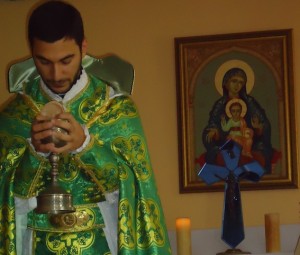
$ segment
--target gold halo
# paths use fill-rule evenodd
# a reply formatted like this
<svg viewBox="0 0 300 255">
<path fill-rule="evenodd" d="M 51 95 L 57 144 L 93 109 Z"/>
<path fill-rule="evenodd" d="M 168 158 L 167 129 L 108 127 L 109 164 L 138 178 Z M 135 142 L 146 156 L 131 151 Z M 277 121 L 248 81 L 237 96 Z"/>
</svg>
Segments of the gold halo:
<svg viewBox="0 0 300 255">
<path fill-rule="evenodd" d="M 217 71 L 215 77 L 215 86 L 220 95 L 223 95 L 223 90 L 222 85 L 224 76 L 227 71 L 233 68 L 239 68 L 243 70 L 246 74 L 247 78 L 246 89 L 247 94 L 249 94 L 253 88 L 254 84 L 254 73 L 252 68 L 246 62 L 239 60 L 235 59 L 224 62 L 222 65 L 221 64 Z"/>
<path fill-rule="evenodd" d="M 232 115 L 230 111 L 230 108 L 233 103 L 238 103 L 242 106 L 241 117 L 244 117 L 246 115 L 247 109 L 246 103 L 241 99 L 235 98 L 227 102 L 225 109 L 226 114 L 230 119 L 232 116 Z"/>
</svg>

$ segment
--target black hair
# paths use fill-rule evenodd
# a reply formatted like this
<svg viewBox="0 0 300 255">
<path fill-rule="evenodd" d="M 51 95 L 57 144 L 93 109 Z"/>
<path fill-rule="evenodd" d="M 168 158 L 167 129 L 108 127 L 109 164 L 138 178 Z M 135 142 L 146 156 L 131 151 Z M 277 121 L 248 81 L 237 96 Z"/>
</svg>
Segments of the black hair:
<svg viewBox="0 0 300 255">
<path fill-rule="evenodd" d="M 69 4 L 65 2 L 59 1 L 48 1 L 37 7 L 32 13 L 29 19 L 28 26 L 28 38 L 31 49 L 33 46 L 33 42 L 35 38 L 43 41 L 51 43 L 66 37 L 66 38 L 75 40 L 77 45 L 81 48 L 84 37 L 84 31 L 82 18 L 80 12 L 76 8 Z"/>
</svg>

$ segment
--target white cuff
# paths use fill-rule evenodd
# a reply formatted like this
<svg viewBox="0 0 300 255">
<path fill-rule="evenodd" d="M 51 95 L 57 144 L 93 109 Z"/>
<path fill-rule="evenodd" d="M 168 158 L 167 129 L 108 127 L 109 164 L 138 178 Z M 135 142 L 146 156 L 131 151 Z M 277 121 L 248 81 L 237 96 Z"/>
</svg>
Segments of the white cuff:
<svg viewBox="0 0 300 255">
<path fill-rule="evenodd" d="M 27 138 L 27 141 L 29 145 L 32 149 L 34 151 L 40 156 L 47 158 L 50 154 L 48 151 L 48 153 L 38 152 L 36 151 L 34 146 L 33 146 L 31 138 Z"/>
<path fill-rule="evenodd" d="M 72 154 L 76 154 L 82 151 L 89 143 L 91 138 L 90 139 L 90 135 L 88 129 L 85 125 L 82 125 L 83 131 L 84 129 L 84 133 L 86 137 L 86 138 L 84 142 L 81 147 L 77 148 L 77 149 L 70 152 Z"/>
</svg>

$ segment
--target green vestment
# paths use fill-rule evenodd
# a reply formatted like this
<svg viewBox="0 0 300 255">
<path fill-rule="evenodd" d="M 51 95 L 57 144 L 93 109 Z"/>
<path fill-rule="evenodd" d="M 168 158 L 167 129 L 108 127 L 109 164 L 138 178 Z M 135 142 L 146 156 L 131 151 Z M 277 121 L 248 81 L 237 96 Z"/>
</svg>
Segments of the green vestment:
<svg viewBox="0 0 300 255">
<path fill-rule="evenodd" d="M 108 84 L 89 73 L 87 85 L 72 99 L 64 104 L 65 110 L 73 115 L 79 123 L 87 127 L 91 138 L 88 144 L 81 152 L 74 154 L 61 155 L 59 165 L 59 183 L 62 187 L 73 195 L 73 202 L 76 208 L 77 222 L 70 227 L 58 226 L 54 224 L 49 215 L 37 214 L 32 211 L 28 212 L 28 226 L 33 232 L 33 254 L 81 255 L 88 254 L 110 254 L 103 228 L 105 226 L 103 216 L 99 208 L 98 203 L 106 200 L 105 195 L 113 193 L 119 190 L 118 203 L 118 255 L 158 255 L 164 255 L 171 254 L 164 218 L 156 187 L 143 130 L 137 110 L 130 96 L 123 94 L 110 98 Z M 49 185 L 50 179 L 50 165 L 48 159 L 35 152 L 27 140 L 30 136 L 31 123 L 42 107 L 52 99 L 40 88 L 40 79 L 36 78 L 23 84 L 23 92 L 15 95 L 13 99 L 8 102 L 0 114 L 0 219 L 1 223 L 0 248 L 0 254 L 11 255 L 16 254 L 16 229 L 14 197 L 28 199 L 37 196 L 39 192 Z"/>
</svg>

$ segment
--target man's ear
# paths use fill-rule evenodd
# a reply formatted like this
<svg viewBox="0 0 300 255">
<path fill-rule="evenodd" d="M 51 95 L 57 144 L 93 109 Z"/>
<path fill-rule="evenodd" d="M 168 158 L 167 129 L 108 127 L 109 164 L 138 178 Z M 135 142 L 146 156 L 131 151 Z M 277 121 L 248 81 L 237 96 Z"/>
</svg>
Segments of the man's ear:
<svg viewBox="0 0 300 255">
<path fill-rule="evenodd" d="M 86 55 L 87 51 L 87 41 L 85 37 L 82 42 L 81 50 L 82 54 L 82 58 Z"/>
</svg>

